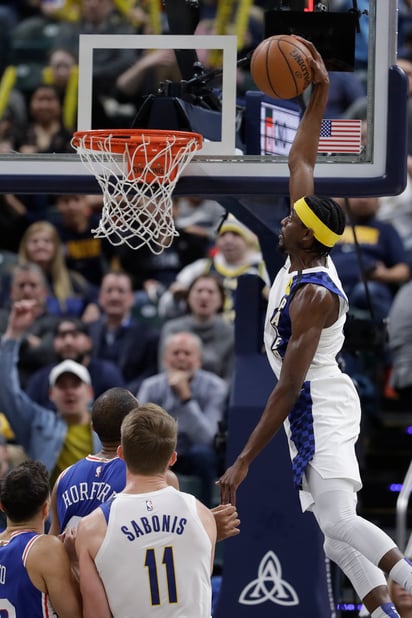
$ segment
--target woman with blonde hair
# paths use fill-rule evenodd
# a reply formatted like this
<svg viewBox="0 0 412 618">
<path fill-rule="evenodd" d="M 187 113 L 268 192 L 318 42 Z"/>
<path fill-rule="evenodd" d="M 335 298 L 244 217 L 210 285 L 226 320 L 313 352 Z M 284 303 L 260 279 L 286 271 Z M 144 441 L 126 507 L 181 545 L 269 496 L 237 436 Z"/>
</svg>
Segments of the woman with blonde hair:
<svg viewBox="0 0 412 618">
<path fill-rule="evenodd" d="M 47 307 L 50 314 L 82 316 L 86 305 L 95 300 L 95 291 L 82 275 L 68 269 L 65 260 L 62 243 L 55 226 L 47 221 L 36 221 L 27 228 L 20 242 L 18 253 L 18 260 L 20 264 L 31 262 L 41 267 L 49 284 L 49 296 L 47 300 Z"/>
<path fill-rule="evenodd" d="M 187 311 L 183 316 L 167 320 L 162 327 L 160 335 L 159 350 L 159 358 L 163 357 L 164 343 L 171 334 L 182 332 L 191 332 L 197 335 L 202 341 L 202 368 L 215 373 L 230 383 L 232 376 L 234 356 L 234 324 L 225 320 L 222 315 L 225 299 L 225 290 L 221 278 L 213 273 L 205 273 L 197 276 L 189 286 L 186 299 Z"/>
</svg>

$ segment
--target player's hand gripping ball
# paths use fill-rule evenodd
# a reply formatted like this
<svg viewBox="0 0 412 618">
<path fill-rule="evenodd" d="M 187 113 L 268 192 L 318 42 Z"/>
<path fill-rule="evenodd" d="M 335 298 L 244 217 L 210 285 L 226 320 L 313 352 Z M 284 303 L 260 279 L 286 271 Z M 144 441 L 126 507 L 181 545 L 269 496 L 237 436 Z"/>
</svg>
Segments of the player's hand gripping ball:
<svg viewBox="0 0 412 618">
<path fill-rule="evenodd" d="M 300 95 L 312 83 L 312 68 L 309 60 L 312 56 L 308 48 L 295 37 L 288 35 L 275 35 L 264 40 L 257 46 L 252 55 L 250 68 L 253 79 L 257 87 L 268 96 L 279 99 L 291 99 Z"/>
</svg>

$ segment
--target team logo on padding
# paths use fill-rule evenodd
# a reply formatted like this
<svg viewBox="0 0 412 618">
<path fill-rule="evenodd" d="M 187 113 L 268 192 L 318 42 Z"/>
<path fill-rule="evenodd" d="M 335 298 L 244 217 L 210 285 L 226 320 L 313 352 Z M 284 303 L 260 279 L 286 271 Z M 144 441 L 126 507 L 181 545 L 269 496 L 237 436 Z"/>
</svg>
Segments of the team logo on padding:
<svg viewBox="0 0 412 618">
<path fill-rule="evenodd" d="M 269 601 L 281 606 L 291 606 L 299 604 L 299 599 L 297 594 L 293 587 L 289 583 L 282 579 L 282 569 L 279 559 L 273 551 L 268 551 L 264 556 L 261 561 L 258 568 L 258 577 L 250 582 L 242 591 L 239 598 L 239 603 L 246 605 L 257 605 Z"/>
</svg>

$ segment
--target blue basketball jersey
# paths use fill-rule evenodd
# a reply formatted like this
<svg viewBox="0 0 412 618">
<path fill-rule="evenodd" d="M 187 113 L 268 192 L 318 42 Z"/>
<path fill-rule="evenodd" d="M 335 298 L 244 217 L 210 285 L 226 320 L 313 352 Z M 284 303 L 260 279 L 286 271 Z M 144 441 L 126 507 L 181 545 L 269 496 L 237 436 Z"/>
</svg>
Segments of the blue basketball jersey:
<svg viewBox="0 0 412 618">
<path fill-rule="evenodd" d="M 32 584 L 26 569 L 26 561 L 31 548 L 36 541 L 41 535 L 31 531 L 22 531 L 13 533 L 10 539 L 0 541 L 0 618 L 24 618 L 30 616 L 30 618 L 47 618 L 58 617 L 51 606 L 47 593 L 43 593 Z"/>
<path fill-rule="evenodd" d="M 60 476 L 57 482 L 56 495 L 56 505 L 60 526 L 60 531 L 63 531 L 72 519 L 71 526 L 75 527 L 75 521 L 71 518 L 82 518 L 113 496 L 124 489 L 126 481 L 125 464 L 123 460 L 117 457 L 109 460 L 90 455 L 66 469 Z"/>
</svg>

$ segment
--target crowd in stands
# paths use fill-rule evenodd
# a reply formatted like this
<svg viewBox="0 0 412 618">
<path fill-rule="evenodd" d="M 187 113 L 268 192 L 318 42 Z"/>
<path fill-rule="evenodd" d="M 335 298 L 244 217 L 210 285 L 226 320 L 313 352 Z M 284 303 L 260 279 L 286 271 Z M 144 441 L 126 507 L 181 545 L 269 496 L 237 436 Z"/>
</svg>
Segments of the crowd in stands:
<svg viewBox="0 0 412 618">
<path fill-rule="evenodd" d="M 0 116 L 0 143 L 2 152 L 70 152 L 70 135 L 76 126 L 77 101 L 79 38 L 80 34 L 167 34 L 169 30 L 165 9 L 159 1 L 158 11 L 152 10 L 155 2 L 138 2 L 131 0 L 67 0 L 56 2 L 42 0 L 0 4 L 0 22 L 7 33 L 8 43 L 4 52 L 0 51 Z M 95 49 L 93 54 L 92 115 L 92 128 L 123 128 L 131 125 L 146 95 L 157 93 L 160 83 L 167 81 L 175 82 L 181 80 L 181 70 L 172 51 L 151 49 L 119 49 L 110 47 Z M 243 58 L 257 46 L 264 36 L 264 11 L 273 6 L 269 3 L 257 0 L 249 6 L 246 18 L 236 6 L 229 18 L 219 11 L 219 2 L 202 0 L 199 4 L 197 34 L 235 34 L 242 40 L 238 47 L 238 57 Z M 356 72 L 331 72 L 330 98 L 326 115 L 332 118 L 342 116 L 351 105 L 366 95 L 365 70 L 365 39 L 367 44 L 368 16 L 364 11 L 360 20 L 361 29 L 356 38 Z M 247 64 L 240 63 L 237 72 L 237 96 L 240 106 L 247 91 L 256 89 Z M 401 6 L 399 19 L 405 26 L 401 28 L 400 44 L 403 50 L 408 50 L 409 10 Z M 204 68 L 214 70 L 218 63 L 215 53 L 197 50 L 198 60 Z M 334 0 L 329 3 L 331 11 L 346 11 L 352 9 L 352 0 Z M 361 1 L 358 9 L 365 10 Z"/>
<path fill-rule="evenodd" d="M 0 195 L 0 371 L 0 476 L 26 456 L 44 463 L 53 482 L 66 467 L 100 449 L 89 423 L 91 403 L 111 387 L 126 387 L 142 403 L 155 402 L 179 420 L 178 458 L 174 471 L 201 478 L 201 499 L 213 507 L 213 485 L 222 463 L 213 443 L 221 425 L 225 421 L 234 368 L 236 286 L 244 273 L 261 278 L 265 298 L 274 274 L 267 271 L 257 236 L 214 200 L 186 197 L 173 200 L 178 234 L 171 246 L 158 256 L 144 248 L 134 252 L 125 245 L 117 247 L 93 236 L 101 208 L 101 196 L 73 194 L 55 195 Z M 77 113 L 78 43 L 80 33 L 131 33 L 168 32 L 163 13 L 157 23 L 145 5 L 108 0 L 70 0 L 53 11 L 49 2 L 0 2 L 0 25 L 10 38 L 8 47 L 0 50 L 0 96 L 0 136 L 0 153 L 15 151 L 25 154 L 71 152 L 70 141 Z M 408 153 L 408 184 L 402 196 L 340 200 L 348 218 L 345 233 L 331 253 L 354 312 L 369 313 L 388 325 L 388 338 L 382 359 L 394 397 L 409 404 L 412 391 L 412 131 Z M 124 120 L 123 105 L 128 121 L 134 117 L 139 101 L 163 79 L 179 79 L 179 69 L 169 52 L 97 50 L 93 78 L 93 129 L 120 125 Z M 331 75 L 330 117 L 359 117 L 366 123 L 367 98 L 363 79 L 364 61 L 359 52 L 359 73 Z M 399 66 L 412 77 L 412 2 L 399 2 L 400 36 Z M 246 48 L 254 47 L 262 34 L 264 2 L 256 2 Z M 205 1 L 202 27 L 211 32 L 217 3 Z M 21 43 L 32 33 L 38 42 L 37 57 Z M 242 83 L 250 85 L 249 76 L 241 75 Z M 15 459 L 4 450 L 17 449 Z M 335 0 L 339 11 L 346 2 Z M 23 66 L 30 67 L 27 76 L 21 72 Z"/>
<path fill-rule="evenodd" d="M 34 401 L 47 408 L 54 407 L 48 395 L 47 373 L 64 358 L 79 361 L 89 369 L 95 397 L 111 386 L 123 385 L 138 393 L 145 380 L 161 371 L 166 342 L 178 332 L 193 333 L 202 343 L 202 370 L 214 373 L 230 388 L 234 354 L 234 314 L 237 277 L 253 273 L 264 281 L 263 295 L 267 292 L 273 273 L 268 273 L 255 235 L 213 200 L 190 197 L 175 199 L 175 220 L 179 235 L 160 256 L 144 248 L 137 251 L 92 237 L 100 215 L 101 197 L 85 195 L 18 195 L 1 195 L 0 249 L 4 255 L 0 276 L 0 328 L 4 334 L 14 303 L 27 300 L 33 302 L 33 318 L 21 334 L 18 365 L 19 382 Z M 10 37 L 1 57 L 3 74 L 0 86 L 0 140 L 2 153 L 16 150 L 22 153 L 68 153 L 77 110 L 78 51 L 80 33 L 166 33 L 169 27 L 162 7 L 155 17 L 149 3 L 123 2 L 119 0 L 70 0 L 59 2 L 0 2 L 0 19 Z M 412 192 L 410 179 L 403 196 L 341 200 L 349 218 L 345 234 L 332 253 L 353 309 L 367 311 L 369 293 L 375 317 L 387 320 L 394 298 L 408 289 L 411 261 Z M 172 53 L 147 50 L 98 49 L 93 57 L 93 128 L 121 123 L 116 114 L 124 102 L 133 103 L 130 116 L 135 114 L 139 100 L 154 89 L 161 79 L 179 79 L 179 68 Z M 332 72 L 328 117 L 359 117 L 366 123 L 367 96 L 363 72 L 364 37 L 368 21 L 362 12 L 362 31 L 357 38 L 356 58 L 358 65 L 354 73 Z M 405 0 L 399 6 L 399 65 L 409 77 L 412 73 L 412 45 L 411 40 L 412 6 Z M 243 51 L 253 49 L 263 36 L 264 10 L 271 7 L 265 2 L 253 2 L 244 36 Z M 200 2 L 198 33 L 213 33 L 220 27 L 217 2 Z M 346 0 L 331 1 L 330 10 L 346 11 Z M 387 362 L 397 364 L 397 345 L 391 344 Z M 360 271 L 354 233 L 364 257 Z M 200 59 L 206 65 L 214 60 L 206 53 Z M 226 28 L 235 28 L 234 20 Z"/>
<path fill-rule="evenodd" d="M 93 238 L 90 222 L 96 215 L 92 196 L 58 195 L 50 220 L 39 220 L 28 225 L 12 255 L 14 259 L 4 267 L 1 276 L 0 330 L 3 336 L 1 351 L 3 378 L 7 375 L 9 388 L 4 390 L 0 407 L 12 441 L 21 446 L 29 457 L 41 458 L 54 479 L 64 467 L 59 461 L 59 452 L 65 462 L 79 456 L 78 448 L 94 451 L 89 433 L 65 433 L 68 427 L 83 425 L 90 402 L 111 387 L 125 386 L 142 400 L 158 401 L 181 419 L 179 439 L 181 455 L 179 466 L 182 472 L 204 478 L 202 493 L 208 504 L 212 499 L 212 491 L 221 461 L 213 445 L 221 422 L 225 420 L 234 359 L 234 298 L 238 276 L 246 272 L 261 276 L 267 286 L 269 281 L 257 237 L 230 214 L 216 231 L 224 209 L 211 201 L 210 213 L 198 200 L 182 200 L 181 230 L 203 249 L 196 252 L 194 262 L 185 257 L 183 240 L 180 259 L 162 262 L 155 256 L 141 256 L 148 267 L 141 272 L 124 270 L 123 255 L 103 250 L 101 241 Z M 162 297 L 168 296 L 177 276 L 194 263 L 195 275 L 179 293 L 179 314 L 169 319 L 157 312 L 155 318 L 144 317 L 143 305 L 160 306 Z M 53 372 L 69 361 L 85 369 L 79 376 L 67 366 L 68 384 L 60 388 L 59 376 L 51 379 Z M 49 430 L 55 434 L 55 440 L 44 449 L 43 442 Z M 68 420 L 66 406 L 76 408 Z M 188 255 L 192 256 L 191 244 L 187 243 Z M 36 433 L 28 429 L 36 425 Z M 179 214 L 179 199 L 175 210 Z"/>
</svg>

